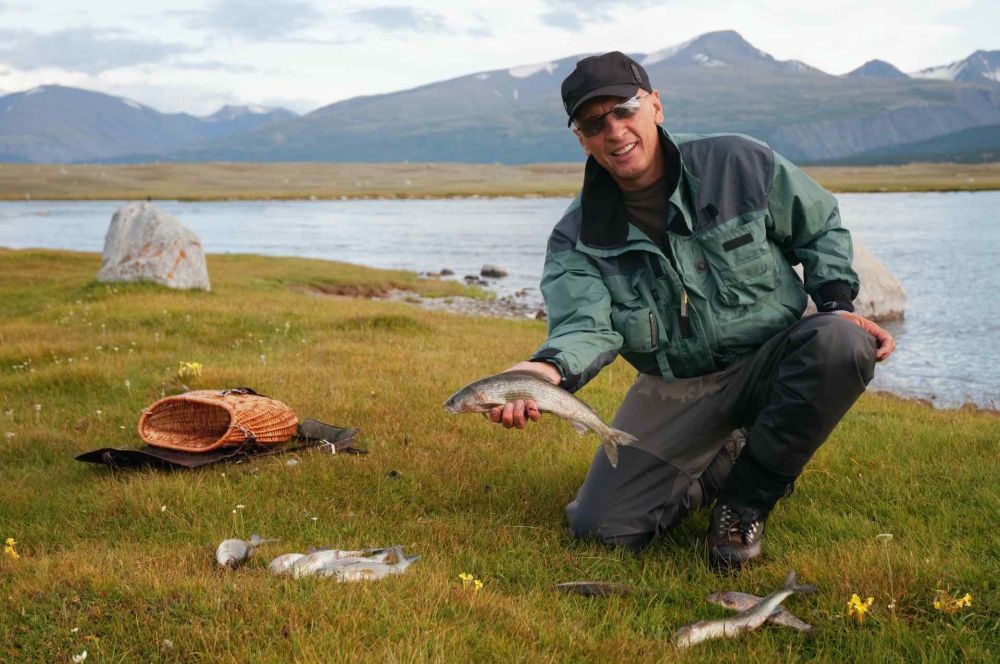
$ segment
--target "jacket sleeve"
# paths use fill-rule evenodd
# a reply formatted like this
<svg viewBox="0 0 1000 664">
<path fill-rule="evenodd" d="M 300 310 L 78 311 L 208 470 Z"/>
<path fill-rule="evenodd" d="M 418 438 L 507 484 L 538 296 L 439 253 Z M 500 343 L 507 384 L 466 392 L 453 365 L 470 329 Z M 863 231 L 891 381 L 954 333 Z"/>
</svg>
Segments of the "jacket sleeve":
<svg viewBox="0 0 1000 664">
<path fill-rule="evenodd" d="M 541 290 L 548 308 L 548 337 L 531 359 L 548 361 L 558 368 L 562 377 L 561 387 L 571 392 L 578 390 L 616 357 L 623 343 L 622 335 L 612 329 L 610 296 L 599 271 L 588 258 L 571 248 L 553 248 L 561 243 L 555 235 L 550 240 L 541 283 Z"/>
<path fill-rule="evenodd" d="M 860 280 L 852 267 L 853 247 L 849 231 L 841 226 L 837 199 L 810 177 L 782 156 L 774 153 L 774 177 L 768 200 L 771 223 L 768 232 L 792 264 L 802 263 L 806 291 L 821 309 L 825 301 L 847 298 L 847 307 L 858 294 Z"/>
</svg>

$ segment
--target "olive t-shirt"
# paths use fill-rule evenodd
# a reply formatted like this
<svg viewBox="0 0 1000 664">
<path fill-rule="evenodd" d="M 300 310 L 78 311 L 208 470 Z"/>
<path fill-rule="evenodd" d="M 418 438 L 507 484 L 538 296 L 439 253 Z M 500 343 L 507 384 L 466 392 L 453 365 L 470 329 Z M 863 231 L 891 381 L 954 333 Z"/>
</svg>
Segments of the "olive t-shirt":
<svg viewBox="0 0 1000 664">
<path fill-rule="evenodd" d="M 626 212 L 631 223 L 644 231 L 657 246 L 664 248 L 665 244 L 666 221 L 668 202 L 667 182 L 668 178 L 662 177 L 647 188 L 635 191 L 622 191 Z"/>
</svg>

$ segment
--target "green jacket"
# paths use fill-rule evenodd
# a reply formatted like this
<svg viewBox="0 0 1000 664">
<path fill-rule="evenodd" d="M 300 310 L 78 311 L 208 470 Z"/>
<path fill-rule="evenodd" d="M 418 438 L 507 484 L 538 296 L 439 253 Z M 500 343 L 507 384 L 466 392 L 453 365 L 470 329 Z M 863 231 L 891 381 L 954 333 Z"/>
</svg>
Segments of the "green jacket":
<svg viewBox="0 0 1000 664">
<path fill-rule="evenodd" d="M 807 175 L 764 144 L 741 135 L 671 135 L 661 128 L 661 146 L 680 178 L 669 199 L 668 228 L 681 230 L 666 233 L 672 256 L 670 260 L 643 231 L 629 223 L 617 184 L 592 157 L 587 163 L 583 187 L 549 237 L 541 287 L 548 309 L 548 338 L 531 359 L 548 361 L 559 367 L 565 388 L 575 392 L 620 354 L 640 371 L 668 379 L 698 376 L 721 370 L 751 353 L 769 338 L 799 320 L 805 308 L 807 292 L 820 305 L 831 300 L 852 301 L 860 286 L 852 266 L 852 243 L 848 231 L 841 227 L 836 199 Z M 804 266 L 805 285 L 791 268 L 800 262 Z"/>
</svg>

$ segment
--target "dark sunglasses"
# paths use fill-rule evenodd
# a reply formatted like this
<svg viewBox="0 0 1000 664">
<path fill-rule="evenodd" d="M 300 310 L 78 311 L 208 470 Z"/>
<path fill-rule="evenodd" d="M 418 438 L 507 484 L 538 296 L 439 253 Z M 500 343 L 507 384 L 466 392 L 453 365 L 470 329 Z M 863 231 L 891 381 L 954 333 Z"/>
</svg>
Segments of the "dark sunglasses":
<svg viewBox="0 0 1000 664">
<path fill-rule="evenodd" d="M 606 124 L 606 117 L 611 114 L 618 120 L 622 120 L 630 118 L 636 114 L 641 107 L 640 99 L 651 94 L 647 92 L 640 95 L 638 94 L 615 105 L 608 111 L 598 116 L 579 121 L 574 123 L 576 128 L 586 137 L 591 138 L 596 136 L 604 131 Z"/>
</svg>

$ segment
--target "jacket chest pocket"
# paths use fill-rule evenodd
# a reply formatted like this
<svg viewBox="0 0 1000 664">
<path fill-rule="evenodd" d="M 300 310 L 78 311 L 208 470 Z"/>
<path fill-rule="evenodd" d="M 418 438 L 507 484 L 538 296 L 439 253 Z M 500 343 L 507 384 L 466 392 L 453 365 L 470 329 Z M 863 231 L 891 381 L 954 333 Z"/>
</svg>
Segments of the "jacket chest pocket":
<svg viewBox="0 0 1000 664">
<path fill-rule="evenodd" d="M 659 343 L 659 325 L 648 283 L 642 283 L 652 277 L 647 269 L 640 269 L 632 273 L 612 280 L 607 283 L 612 302 L 611 321 L 613 328 L 623 336 L 625 349 L 634 352 L 651 352 L 657 350 Z"/>
<path fill-rule="evenodd" d="M 722 302 L 728 306 L 749 305 L 754 303 L 763 295 L 775 289 L 778 284 L 777 268 L 767 240 L 764 213 L 756 212 L 711 229 L 697 237 L 704 252 Z"/>
</svg>

